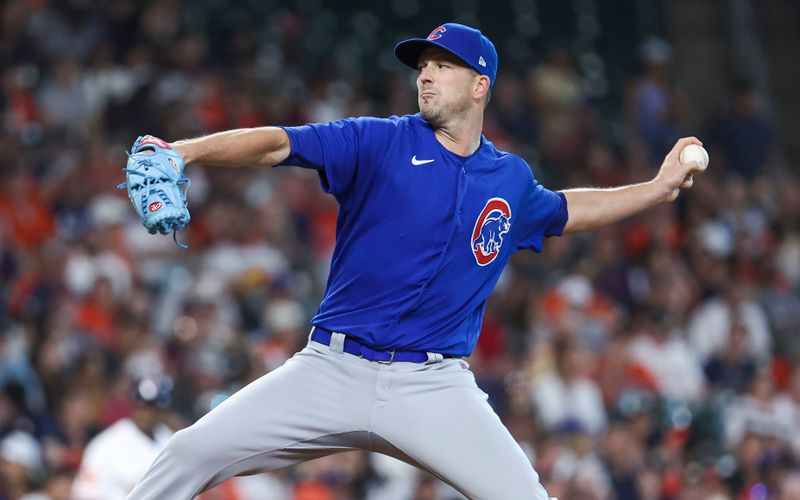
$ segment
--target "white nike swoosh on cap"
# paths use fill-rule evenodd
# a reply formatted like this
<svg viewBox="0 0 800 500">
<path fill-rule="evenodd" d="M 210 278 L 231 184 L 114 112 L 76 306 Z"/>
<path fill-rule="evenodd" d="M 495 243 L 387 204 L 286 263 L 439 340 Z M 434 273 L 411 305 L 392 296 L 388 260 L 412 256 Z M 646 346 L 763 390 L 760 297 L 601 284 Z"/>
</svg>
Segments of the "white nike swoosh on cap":
<svg viewBox="0 0 800 500">
<path fill-rule="evenodd" d="M 422 160 L 418 160 L 416 159 L 416 155 L 414 155 L 411 160 L 411 163 L 416 166 L 417 166 L 433 162 L 436 160 L 434 159 Z"/>
</svg>

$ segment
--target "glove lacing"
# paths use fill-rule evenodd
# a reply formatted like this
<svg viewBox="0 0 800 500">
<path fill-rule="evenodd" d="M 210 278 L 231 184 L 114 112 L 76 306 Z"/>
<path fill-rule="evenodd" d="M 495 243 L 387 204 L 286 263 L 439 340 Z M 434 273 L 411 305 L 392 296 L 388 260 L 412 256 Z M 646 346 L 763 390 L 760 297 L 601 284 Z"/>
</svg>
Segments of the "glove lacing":
<svg viewBox="0 0 800 500">
<path fill-rule="evenodd" d="M 154 179 L 153 176 L 143 173 L 137 170 L 126 168 L 121 170 L 127 174 L 144 177 L 145 181 L 141 187 L 149 191 L 150 186 L 157 180 L 161 182 L 169 182 L 172 176 L 166 171 L 159 166 L 148 159 L 140 159 L 136 163 L 145 168 L 152 168 L 161 173 L 163 177 L 159 179 Z M 180 188 L 181 197 L 185 207 L 187 201 L 188 190 L 191 185 L 191 180 L 182 173 L 176 183 Z M 182 248 L 188 248 L 188 246 L 177 242 L 177 228 L 173 228 L 173 239 L 176 245 Z M 116 189 L 127 189 L 127 181 L 118 185 Z M 131 156 L 126 150 L 126 155 Z"/>
</svg>

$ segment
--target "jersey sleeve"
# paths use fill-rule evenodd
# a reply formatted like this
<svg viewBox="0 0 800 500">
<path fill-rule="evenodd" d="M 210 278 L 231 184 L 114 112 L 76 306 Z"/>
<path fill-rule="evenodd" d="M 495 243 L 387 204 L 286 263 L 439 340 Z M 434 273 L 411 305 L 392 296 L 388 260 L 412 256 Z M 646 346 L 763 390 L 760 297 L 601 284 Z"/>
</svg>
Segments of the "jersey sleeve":
<svg viewBox="0 0 800 500">
<path fill-rule="evenodd" d="M 539 184 L 528 169 L 529 175 L 525 182 L 524 190 L 517 213 L 518 222 L 515 226 L 516 231 L 515 238 L 515 249 L 530 249 L 541 253 L 544 237 L 558 236 L 562 234 L 568 220 L 568 214 L 566 197 L 563 193 L 552 191 Z"/>
<path fill-rule="evenodd" d="M 366 174 L 380 164 L 376 157 L 387 138 L 388 126 L 391 120 L 371 118 L 348 118 L 325 123 L 317 123 L 294 127 L 283 127 L 290 139 L 290 154 L 279 166 L 297 166 L 316 169 L 319 173 L 323 191 L 334 195 L 340 202 L 347 192 L 351 190 L 357 176 Z"/>
</svg>

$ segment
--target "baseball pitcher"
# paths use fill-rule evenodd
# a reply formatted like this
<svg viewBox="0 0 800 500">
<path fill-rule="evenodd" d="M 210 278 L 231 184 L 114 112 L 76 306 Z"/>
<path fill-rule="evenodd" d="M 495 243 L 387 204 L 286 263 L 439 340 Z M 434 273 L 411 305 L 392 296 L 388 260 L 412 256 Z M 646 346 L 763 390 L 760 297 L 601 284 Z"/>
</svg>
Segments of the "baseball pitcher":
<svg viewBox="0 0 800 500">
<path fill-rule="evenodd" d="M 477 30 L 450 22 L 434 29 L 427 38 L 405 40 L 393 49 L 399 60 L 417 71 L 419 114 L 386 118 L 360 117 L 294 127 L 267 127 L 236 130 L 170 143 L 148 136 L 137 141 L 127 170 L 131 199 L 149 230 L 167 233 L 190 220 L 178 187 L 186 164 L 197 163 L 225 167 L 250 166 L 298 166 L 318 170 L 323 190 L 339 201 L 336 241 L 326 293 L 312 324 L 308 345 L 280 368 L 251 383 L 188 428 L 176 433 L 128 498 L 135 499 L 188 499 L 234 475 L 252 474 L 351 449 L 363 449 L 386 454 L 431 472 L 471 499 L 515 500 L 547 499 L 547 494 L 528 459 L 489 405 L 463 358 L 470 355 L 479 335 L 485 303 L 512 253 L 522 249 L 542 250 L 543 238 L 593 229 L 675 199 L 680 189 L 692 186 L 691 174 L 703 170 L 698 163 L 680 164 L 678 154 L 687 144 L 701 144 L 695 137 L 679 140 L 652 181 L 611 189 L 578 189 L 554 192 L 539 184 L 523 159 L 495 148 L 482 134 L 483 116 L 499 63 L 494 44 Z M 150 188 L 172 178 L 172 188 Z M 163 207 L 179 209 L 158 218 Z"/>
</svg>

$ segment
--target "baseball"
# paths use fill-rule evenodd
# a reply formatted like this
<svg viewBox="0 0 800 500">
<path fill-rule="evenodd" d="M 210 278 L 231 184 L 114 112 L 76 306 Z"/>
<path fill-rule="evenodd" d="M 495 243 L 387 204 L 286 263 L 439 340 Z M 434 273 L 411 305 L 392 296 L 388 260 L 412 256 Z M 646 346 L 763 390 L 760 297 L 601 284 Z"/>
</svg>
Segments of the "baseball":
<svg viewBox="0 0 800 500">
<path fill-rule="evenodd" d="M 690 144 L 683 149 L 680 154 L 679 159 L 682 164 L 693 162 L 697 162 L 701 166 L 704 171 L 707 167 L 709 162 L 709 156 L 706 150 L 701 146 L 694 144 Z"/>
</svg>

